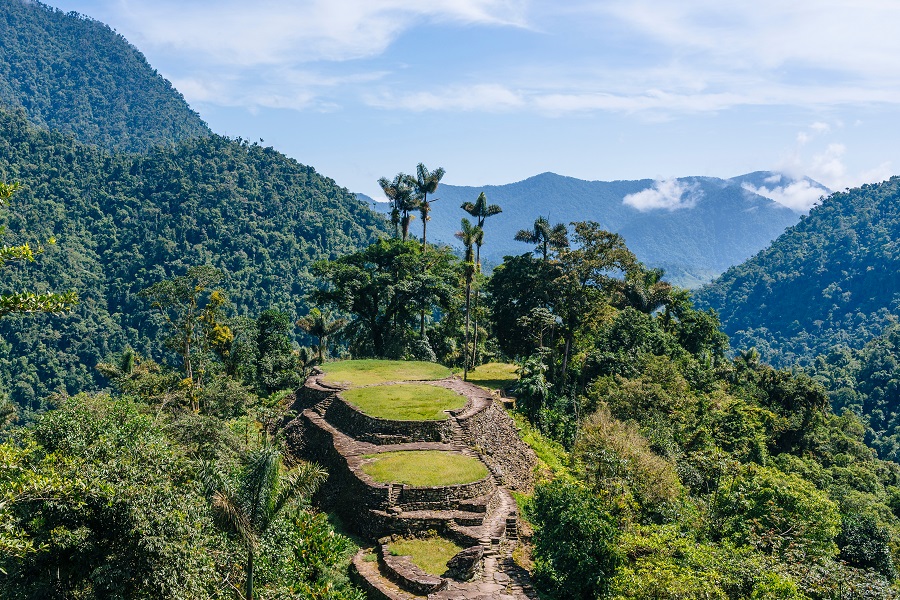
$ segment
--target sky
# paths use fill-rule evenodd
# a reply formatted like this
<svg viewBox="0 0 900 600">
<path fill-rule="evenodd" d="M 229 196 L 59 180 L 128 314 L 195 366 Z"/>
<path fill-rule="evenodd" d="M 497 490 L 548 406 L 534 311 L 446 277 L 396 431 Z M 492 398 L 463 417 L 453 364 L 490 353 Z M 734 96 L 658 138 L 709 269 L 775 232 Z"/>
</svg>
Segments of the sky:
<svg viewBox="0 0 900 600">
<path fill-rule="evenodd" d="M 446 169 L 445 183 L 476 186 L 510 183 L 547 171 L 588 180 L 655 179 L 661 198 L 677 187 L 674 177 L 701 175 L 726 178 L 758 170 L 774 170 L 796 177 L 805 175 L 835 190 L 883 180 L 900 170 L 900 4 L 894 0 L 677 0 L 419 0 L 44 0 L 63 11 L 75 11 L 108 24 L 143 52 L 152 66 L 172 83 L 215 132 L 272 146 L 354 191 L 380 197 L 377 178 L 415 170 L 417 162 Z M 775 179 L 760 192 L 798 210 L 808 209 L 820 191 L 801 182 L 790 185 Z"/>
</svg>

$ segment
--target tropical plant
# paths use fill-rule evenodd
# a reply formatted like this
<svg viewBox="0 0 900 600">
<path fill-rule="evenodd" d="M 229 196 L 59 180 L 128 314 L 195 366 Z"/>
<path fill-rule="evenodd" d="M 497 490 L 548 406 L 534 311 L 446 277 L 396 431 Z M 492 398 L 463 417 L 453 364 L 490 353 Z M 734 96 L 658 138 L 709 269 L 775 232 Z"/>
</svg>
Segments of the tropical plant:
<svg viewBox="0 0 900 600">
<path fill-rule="evenodd" d="M 434 194 L 438 186 L 445 173 L 444 169 L 439 167 L 433 171 L 429 171 L 422 162 L 417 165 L 416 190 L 416 195 L 419 200 L 419 209 L 423 227 L 422 248 L 426 250 L 426 245 L 427 223 L 430 219 L 430 203 L 436 200 L 428 201 L 428 194 Z"/>
<path fill-rule="evenodd" d="M 244 548 L 246 554 L 244 596 L 245 600 L 252 600 L 254 596 L 254 561 L 261 539 L 282 511 L 289 506 L 309 499 L 327 477 L 327 472 L 314 464 L 303 463 L 286 466 L 282 452 L 276 445 L 266 442 L 258 449 L 248 452 L 244 459 L 244 466 L 236 486 L 232 487 L 214 472 L 212 466 L 207 464 L 204 475 L 205 483 L 216 518 L 217 525 L 235 536 Z"/>
<path fill-rule="evenodd" d="M 474 259 L 474 252 L 473 248 L 483 236 L 483 230 L 477 226 L 473 226 L 468 219 L 464 218 L 461 221 L 461 230 L 454 235 L 462 241 L 465 250 L 464 257 L 464 272 L 466 284 L 466 290 L 465 311 L 466 315 L 465 322 L 464 349 L 463 368 L 464 366 L 464 380 L 468 378 L 469 352 L 470 303 L 472 283 L 476 270 Z"/>
<path fill-rule="evenodd" d="M 502 212 L 501 206 L 494 204 L 488 205 L 485 193 L 481 191 L 475 203 L 465 202 L 460 207 L 472 216 L 476 218 L 476 226 L 482 230 L 482 234 L 476 240 L 476 255 L 475 259 L 477 272 L 481 273 L 480 251 L 483 241 L 483 230 L 486 219 Z M 472 363 L 475 364 L 478 344 L 478 309 L 480 286 L 477 286 L 475 290 L 475 316 L 473 330 L 473 340 Z"/>
<path fill-rule="evenodd" d="M 416 192 L 417 181 L 409 175 L 399 172 L 392 181 L 382 176 L 377 182 L 392 205 L 391 216 L 391 221 L 394 226 L 396 236 L 399 228 L 402 233 L 402 240 L 407 241 L 412 217 L 411 212 L 419 207 L 420 202 Z"/>
<path fill-rule="evenodd" d="M 548 260 L 551 249 L 558 251 L 569 246 L 568 235 L 566 226 L 562 224 L 551 226 L 548 219 L 544 217 L 538 217 L 535 221 L 531 230 L 524 229 L 517 232 L 514 239 L 526 243 L 537 244 L 536 252 L 540 253 L 544 261 Z"/>
<path fill-rule="evenodd" d="M 314 307 L 307 315 L 297 320 L 297 325 L 304 331 L 311 336 L 317 338 L 317 343 L 316 348 L 319 362 L 323 363 L 326 358 L 328 350 L 328 341 L 330 337 L 338 333 L 350 322 L 344 318 L 338 318 L 332 319 L 325 313 Z"/>
</svg>

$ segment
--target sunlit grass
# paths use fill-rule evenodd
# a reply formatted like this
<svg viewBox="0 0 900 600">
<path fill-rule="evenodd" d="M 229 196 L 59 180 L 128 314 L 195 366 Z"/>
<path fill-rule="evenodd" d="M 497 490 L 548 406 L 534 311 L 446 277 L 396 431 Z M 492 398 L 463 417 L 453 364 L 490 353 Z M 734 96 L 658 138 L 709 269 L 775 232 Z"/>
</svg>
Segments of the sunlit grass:
<svg viewBox="0 0 900 600">
<path fill-rule="evenodd" d="M 517 382 L 518 378 L 516 371 L 518 365 L 507 363 L 489 363 L 478 366 L 469 372 L 467 380 L 477 385 L 491 389 L 497 390 L 509 388 Z"/>
<path fill-rule="evenodd" d="M 447 562 L 464 548 L 444 538 L 434 536 L 421 539 L 403 539 L 392 542 L 388 548 L 390 553 L 397 556 L 409 556 L 414 564 L 427 573 L 437 576 L 442 575 L 447 569 Z"/>
<path fill-rule="evenodd" d="M 384 385 L 351 389 L 341 393 L 344 398 L 368 415 L 391 420 L 444 420 L 449 416 L 443 411 L 461 408 L 466 404 L 467 398 L 448 389 L 425 384 L 399 384 L 397 385 Z"/>
<path fill-rule="evenodd" d="M 396 381 L 420 381 L 441 379 L 447 377 L 451 374 L 449 369 L 441 365 L 427 362 L 372 360 L 355 360 L 326 363 L 321 367 L 325 373 L 324 381 L 338 383 L 346 383 L 353 387 Z"/>
<path fill-rule="evenodd" d="M 364 456 L 364 458 L 373 460 L 362 465 L 362 470 L 378 482 L 383 483 L 395 482 L 418 487 L 466 484 L 480 480 L 488 476 L 488 471 L 484 464 L 476 458 L 448 452 L 424 450 L 426 451 L 398 451 Z"/>
</svg>

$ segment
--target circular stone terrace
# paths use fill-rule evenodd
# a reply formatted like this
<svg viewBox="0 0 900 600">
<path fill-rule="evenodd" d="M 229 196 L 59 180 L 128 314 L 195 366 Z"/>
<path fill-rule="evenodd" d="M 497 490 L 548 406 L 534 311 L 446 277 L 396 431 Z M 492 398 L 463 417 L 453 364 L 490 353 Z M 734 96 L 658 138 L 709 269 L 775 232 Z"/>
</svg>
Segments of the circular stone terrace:
<svg viewBox="0 0 900 600">
<path fill-rule="evenodd" d="M 405 600 L 426 595 L 430 598 L 534 598 L 528 577 L 509 557 L 516 540 L 516 504 L 506 487 L 529 486 L 534 454 L 519 440 L 513 423 L 485 389 L 454 377 L 448 368 L 432 363 L 403 361 L 355 360 L 324 364 L 320 373 L 311 377 L 297 395 L 301 431 L 300 454 L 327 465 L 330 473 L 326 504 L 333 504 L 361 534 L 372 539 L 393 533 L 391 548 L 381 539 L 378 563 L 364 560 L 370 551 L 364 549 L 353 560 L 362 585 L 392 600 Z M 436 567 L 419 569 L 419 554 L 433 551 L 419 549 L 425 532 L 438 533 L 428 544 L 478 550 L 478 572 L 468 581 L 438 575 L 446 557 L 441 556 Z M 401 551 L 399 540 L 414 540 L 410 557 L 393 556 Z"/>
</svg>

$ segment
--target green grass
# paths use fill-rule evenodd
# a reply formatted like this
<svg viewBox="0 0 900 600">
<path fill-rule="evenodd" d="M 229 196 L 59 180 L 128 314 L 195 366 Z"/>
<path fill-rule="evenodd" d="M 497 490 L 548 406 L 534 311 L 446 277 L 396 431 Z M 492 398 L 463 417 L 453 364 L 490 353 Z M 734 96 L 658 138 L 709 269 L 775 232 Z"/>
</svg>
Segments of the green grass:
<svg viewBox="0 0 900 600">
<path fill-rule="evenodd" d="M 394 381 L 433 380 L 445 378 L 451 374 L 450 370 L 442 365 L 426 362 L 374 360 L 351 360 L 323 364 L 321 368 L 325 373 L 324 381 L 338 383 L 346 383 L 353 387 L 383 383 Z"/>
<path fill-rule="evenodd" d="M 397 556 L 410 556 L 412 562 L 424 571 L 432 575 L 439 576 L 447 570 L 447 562 L 464 548 L 448 540 L 436 536 L 422 539 L 405 539 L 392 542 L 388 548 L 391 554 Z"/>
<path fill-rule="evenodd" d="M 516 371 L 518 366 L 514 364 L 504 363 L 487 363 L 476 367 L 468 373 L 468 381 L 477 385 L 491 389 L 497 390 L 509 388 L 517 382 L 518 378 Z"/>
<path fill-rule="evenodd" d="M 467 398 L 445 388 L 424 384 L 399 384 L 397 385 L 385 385 L 351 389 L 341 393 L 345 399 L 370 416 L 393 420 L 445 420 L 449 416 L 442 411 L 461 408 L 466 404 Z"/>
<path fill-rule="evenodd" d="M 537 478 L 538 482 L 559 478 L 570 478 L 571 474 L 568 464 L 568 454 L 561 444 L 544 436 L 522 415 L 514 411 L 508 413 L 513 418 L 522 441 L 533 449 L 538 458 L 537 471 Z"/>
<path fill-rule="evenodd" d="M 420 487 L 466 484 L 480 480 L 488 476 L 488 471 L 484 464 L 476 458 L 447 452 L 426 450 L 424 451 L 397 451 L 364 456 L 372 461 L 363 464 L 362 470 L 378 482 L 383 483 L 395 482 Z"/>
</svg>

